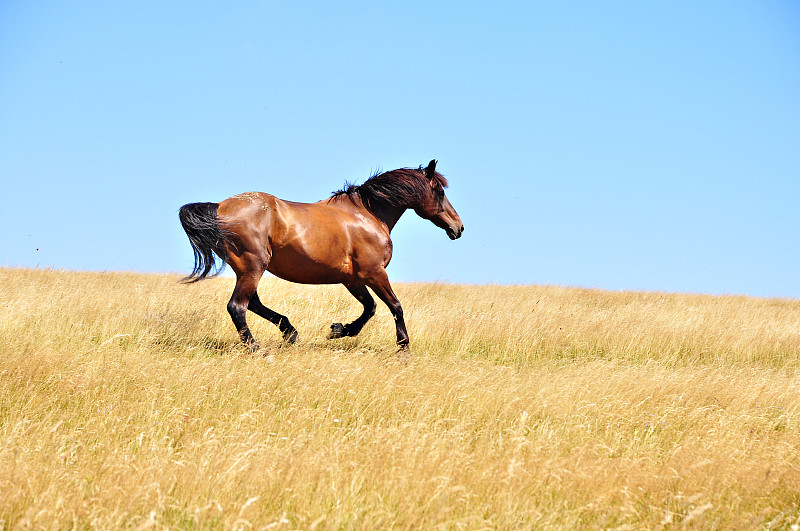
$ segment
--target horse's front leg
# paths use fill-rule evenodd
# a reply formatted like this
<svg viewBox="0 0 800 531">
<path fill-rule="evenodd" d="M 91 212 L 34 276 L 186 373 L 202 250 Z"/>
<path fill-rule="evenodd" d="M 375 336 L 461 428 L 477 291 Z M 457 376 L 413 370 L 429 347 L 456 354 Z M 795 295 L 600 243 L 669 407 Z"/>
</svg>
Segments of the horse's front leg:
<svg viewBox="0 0 800 531">
<path fill-rule="evenodd" d="M 397 345 L 399 346 L 399 354 L 402 360 L 410 358 L 410 354 L 409 337 L 405 325 L 402 306 L 393 291 L 389 282 L 388 276 L 383 268 L 369 280 L 368 285 L 375 293 L 388 307 L 394 318 L 396 326 Z"/>
<path fill-rule="evenodd" d="M 341 323 L 333 323 L 328 338 L 331 339 L 356 336 L 361 331 L 363 327 L 375 313 L 376 305 L 366 286 L 359 284 L 354 285 L 350 284 L 344 284 L 348 290 L 363 306 L 363 311 L 361 315 L 351 323 L 344 325 Z"/>
</svg>

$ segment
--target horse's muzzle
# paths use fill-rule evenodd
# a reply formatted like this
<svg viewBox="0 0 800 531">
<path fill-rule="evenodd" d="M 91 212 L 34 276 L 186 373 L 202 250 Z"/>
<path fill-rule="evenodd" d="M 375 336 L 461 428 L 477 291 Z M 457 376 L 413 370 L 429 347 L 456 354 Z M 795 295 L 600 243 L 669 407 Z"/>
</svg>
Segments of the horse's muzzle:
<svg viewBox="0 0 800 531">
<path fill-rule="evenodd" d="M 459 239 L 464 231 L 464 227 L 462 224 L 461 226 L 457 228 L 449 227 L 446 230 L 447 234 L 451 240 Z"/>
</svg>

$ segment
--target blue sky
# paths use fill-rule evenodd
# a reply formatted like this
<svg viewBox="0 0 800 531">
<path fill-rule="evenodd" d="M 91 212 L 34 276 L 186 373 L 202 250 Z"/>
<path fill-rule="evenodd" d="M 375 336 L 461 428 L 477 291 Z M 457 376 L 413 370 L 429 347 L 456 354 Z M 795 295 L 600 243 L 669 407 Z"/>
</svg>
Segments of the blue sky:
<svg viewBox="0 0 800 531">
<path fill-rule="evenodd" d="M 447 281 L 461 283 L 548 284 L 623 289 L 800 297 L 800 3 L 778 2 L 295 2 L 3 2 L 0 6 L 0 175 L 2 190 L 0 265 L 73 269 L 187 273 L 193 258 L 176 211 L 187 202 L 218 201 L 240 192 L 258 190 L 296 201 L 319 201 L 348 181 L 362 182 L 374 170 L 420 165 L 435 157 L 451 184 L 447 194 L 465 222 L 465 237 L 454 242 L 434 226 L 407 212 L 394 231 L 395 257 L 388 270 L 393 281 Z"/>
</svg>

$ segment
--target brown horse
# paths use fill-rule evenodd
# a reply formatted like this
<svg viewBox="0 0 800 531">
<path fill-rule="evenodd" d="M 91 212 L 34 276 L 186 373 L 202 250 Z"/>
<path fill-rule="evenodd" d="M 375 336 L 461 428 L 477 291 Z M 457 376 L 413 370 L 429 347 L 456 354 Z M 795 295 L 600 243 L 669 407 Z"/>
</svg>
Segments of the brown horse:
<svg viewBox="0 0 800 531">
<path fill-rule="evenodd" d="M 227 262 L 236 274 L 236 284 L 227 308 L 243 342 L 255 352 L 258 348 L 246 322 L 246 310 L 251 311 L 278 326 L 286 342 L 293 343 L 297 338 L 297 332 L 288 319 L 264 306 L 257 295 L 258 284 L 265 270 L 290 282 L 309 284 L 343 284 L 364 307 L 363 313 L 349 325 L 331 324 L 330 339 L 357 335 L 375 312 L 376 306 L 367 286 L 387 305 L 395 319 L 397 342 L 401 350 L 408 350 L 409 341 L 401 305 L 393 291 L 385 269 L 392 256 L 391 231 L 405 210 L 411 208 L 421 217 L 444 229 L 451 239 L 459 238 L 464 230 L 461 220 L 443 192 L 448 182 L 436 169 L 436 161 L 432 160 L 426 168 L 397 170 L 374 175 L 359 186 L 350 185 L 327 199 L 311 204 L 284 201 L 266 193 L 252 192 L 237 195 L 218 203 L 195 203 L 182 206 L 178 214 L 194 251 L 194 269 L 184 281 L 193 282 L 218 274 Z M 215 271 L 215 254 L 224 262 Z"/>
</svg>

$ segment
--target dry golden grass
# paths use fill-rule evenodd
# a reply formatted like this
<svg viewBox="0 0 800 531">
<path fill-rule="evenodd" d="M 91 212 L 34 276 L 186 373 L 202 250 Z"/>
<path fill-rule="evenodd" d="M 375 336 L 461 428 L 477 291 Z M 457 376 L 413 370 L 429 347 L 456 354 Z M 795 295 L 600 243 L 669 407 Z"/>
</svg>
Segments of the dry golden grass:
<svg viewBox="0 0 800 531">
<path fill-rule="evenodd" d="M 233 280 L 223 278 L 186 286 L 176 276 L 0 269 L 0 529 L 117 528 L 227 529 L 532 528 L 792 528 L 800 521 L 800 301 L 642 293 L 616 293 L 553 287 L 516 287 L 401 284 L 396 289 L 405 309 L 414 357 L 407 365 L 395 361 L 393 320 L 383 305 L 358 338 L 325 341 L 330 322 L 354 319 L 361 308 L 341 286 L 308 287 L 265 279 L 260 291 L 266 304 L 289 316 L 301 334 L 296 346 L 281 347 L 276 328 L 250 315 L 254 335 L 275 355 L 275 363 L 241 349 L 225 308 Z"/>
</svg>

